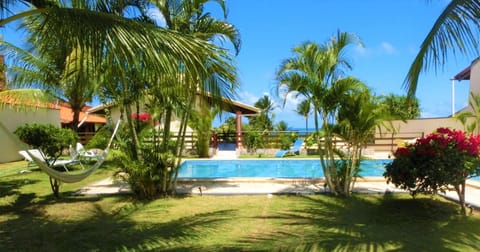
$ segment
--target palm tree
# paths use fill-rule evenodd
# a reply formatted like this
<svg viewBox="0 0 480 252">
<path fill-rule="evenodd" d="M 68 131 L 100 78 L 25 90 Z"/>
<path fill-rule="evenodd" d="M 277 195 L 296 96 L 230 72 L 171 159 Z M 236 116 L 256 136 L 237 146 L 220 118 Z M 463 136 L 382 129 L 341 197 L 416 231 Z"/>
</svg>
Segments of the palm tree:
<svg viewBox="0 0 480 252">
<path fill-rule="evenodd" d="M 147 65 L 151 69 L 159 73 L 165 73 L 176 74 L 176 66 L 180 60 L 185 67 L 192 70 L 185 73 L 197 75 L 206 69 L 202 66 L 205 58 L 211 58 L 213 62 L 218 61 L 217 67 L 229 60 L 224 54 L 215 52 L 213 46 L 199 40 L 162 29 L 140 22 L 135 22 L 119 15 L 128 4 L 145 3 L 140 1 L 124 2 L 117 6 L 107 5 L 101 2 L 95 3 L 79 0 L 74 0 L 63 5 L 54 1 L 35 1 L 31 3 L 27 1 L 2 1 L 2 16 L 9 16 L 5 19 L 0 20 L 0 25 L 4 25 L 14 20 L 28 18 L 36 20 L 37 28 L 31 35 L 33 43 L 37 50 L 37 56 L 42 57 L 51 53 L 49 46 L 39 47 L 39 43 L 46 45 L 56 45 L 60 44 L 67 48 L 89 54 L 92 59 L 86 66 L 95 66 L 97 70 L 105 56 L 105 52 L 114 53 L 117 62 L 128 62 L 131 67 L 139 68 L 139 64 Z M 23 3 L 34 8 L 18 13 L 11 13 L 11 7 L 13 3 Z M 77 74 L 83 72 L 76 69 L 69 77 L 74 80 L 83 79 Z M 137 47 L 142 49 L 142 61 L 138 62 L 138 51 Z M 79 82 L 70 90 L 74 91 L 79 90 L 75 87 Z M 83 103 L 81 100 L 76 103 Z"/>
<path fill-rule="evenodd" d="M 352 86 L 353 83 L 358 87 L 345 95 L 340 103 L 339 110 L 337 116 L 337 123 L 334 127 L 334 133 L 346 142 L 346 151 L 339 154 L 347 157 L 343 158 L 341 168 L 345 170 L 341 173 L 342 177 L 340 186 L 343 186 L 343 192 L 349 195 L 354 183 L 354 179 L 358 175 L 362 153 L 362 149 L 373 136 L 372 134 L 376 127 L 383 124 L 384 119 L 389 115 L 383 108 L 377 98 L 371 95 L 370 91 L 365 84 L 354 78 L 347 78 L 340 80 L 343 82 L 352 82 L 347 86 Z"/>
<path fill-rule="evenodd" d="M 210 86 L 213 91 L 225 83 L 236 83 L 236 75 L 230 55 L 226 49 L 222 49 L 209 42 L 190 35 L 168 30 L 154 25 L 143 15 L 133 18 L 122 17 L 124 8 L 139 6 L 138 11 L 142 13 L 145 2 L 140 1 L 124 2 L 95 2 L 79 0 L 67 1 L 68 7 L 59 4 L 55 1 L 32 5 L 28 4 L 32 9 L 11 15 L 3 12 L 7 18 L 0 20 L 0 26 L 15 20 L 31 17 L 37 20 L 39 29 L 34 30 L 32 37 L 46 45 L 56 45 L 60 40 L 64 48 L 74 48 L 89 55 L 91 65 L 95 72 L 94 78 L 102 91 L 101 96 L 111 99 L 119 103 L 127 116 L 128 129 L 131 141 L 128 145 L 132 159 L 127 165 L 139 168 L 132 174 L 132 178 L 139 178 L 146 174 L 154 174 L 154 178 L 162 178 L 161 183 L 142 184 L 142 188 L 153 188 L 153 193 L 167 193 L 172 188 L 171 177 L 176 171 L 178 163 L 175 157 L 179 153 L 170 151 L 168 121 L 175 109 L 184 112 L 178 114 L 185 122 L 193 105 L 193 99 L 188 99 L 197 88 L 198 80 L 209 80 L 205 86 Z M 144 90 L 152 90 L 152 95 L 147 104 L 163 104 L 163 111 L 156 110 L 156 116 L 165 126 L 160 144 L 153 147 L 149 151 L 141 152 L 140 139 L 136 134 L 135 126 L 130 117 L 132 104 L 138 104 L 138 98 L 144 99 Z M 39 56 L 48 55 L 48 47 L 36 47 Z M 4 1 L 0 7 L 5 11 L 10 6 Z M 79 71 L 72 71 L 72 78 L 79 78 Z M 181 149 L 182 141 L 176 141 L 176 151 Z M 186 123 L 181 126 L 183 133 L 186 128 Z"/>
<path fill-rule="evenodd" d="M 200 128 L 207 129 L 205 133 L 201 129 L 199 138 L 210 140 L 205 135 L 210 134 L 211 120 L 210 111 L 196 97 L 199 93 L 204 94 L 209 93 L 212 101 L 220 101 L 220 97 L 224 96 L 229 97 L 237 85 L 235 69 L 231 63 L 232 59 L 225 49 L 219 48 L 207 41 L 214 55 L 205 54 L 198 69 L 190 68 L 180 60 L 176 66 L 173 74 L 168 74 L 159 73 L 147 65 L 141 64 L 129 66 L 112 56 L 106 58 L 104 76 L 105 97 L 112 99 L 116 98 L 127 118 L 130 139 L 126 139 L 122 145 L 128 154 L 126 158 L 124 167 L 130 175 L 130 185 L 145 197 L 154 197 L 157 193 L 164 194 L 174 193 L 174 186 L 182 153 L 187 122 L 192 123 Z M 161 1 L 156 3 L 162 13 L 168 13 L 167 24 L 178 24 L 168 28 L 179 33 L 183 33 L 187 36 L 195 36 L 202 33 L 192 32 L 191 28 L 197 27 L 196 18 L 205 17 L 201 7 L 194 5 L 203 1 Z M 159 122 L 160 126 L 144 132 L 140 131 L 130 116 L 132 112 L 132 106 L 139 110 L 141 105 L 153 115 L 154 122 Z M 138 7 L 140 15 L 137 19 L 153 23 L 146 12 L 141 12 L 147 8 Z M 177 132 L 170 128 L 170 123 L 175 117 L 181 122 Z M 117 69 L 107 66 L 117 66 L 128 70 L 123 74 L 119 74 Z M 141 62 L 145 52 L 139 49 L 137 59 Z M 145 166 L 150 168 L 151 173 L 141 173 Z M 143 139 L 155 139 L 148 144 Z M 195 111 L 193 107 L 201 107 L 201 111 Z M 202 22 L 213 23 L 212 20 L 202 20 Z M 179 4 L 183 8 L 177 9 L 175 4 Z M 143 190 L 147 184 L 153 186 L 146 186 L 151 190 Z M 178 11 L 173 16 L 172 11 Z M 213 27 L 207 32 L 213 32 Z M 143 181 L 139 185 L 138 180 Z M 176 138 L 171 137 L 176 134 Z"/>
<path fill-rule="evenodd" d="M 420 111 L 418 99 L 414 97 L 408 98 L 410 97 L 396 95 L 392 93 L 388 95 L 383 95 L 379 97 L 384 108 L 390 115 L 390 120 L 403 120 L 414 119 L 420 116 Z"/>
<path fill-rule="evenodd" d="M 36 45 L 30 52 L 17 47 L 11 44 L 5 43 L 5 45 L 14 50 L 17 55 L 17 63 L 8 69 L 13 73 L 12 86 L 15 88 L 42 88 L 53 94 L 58 99 L 66 100 L 73 112 L 73 118 L 71 127 L 75 132 L 78 129 L 79 117 L 80 112 L 87 103 L 91 101 L 95 90 L 94 74 L 88 55 L 75 48 L 63 48 L 62 44 L 58 43 L 54 45 L 46 45 L 39 41 L 33 39 Z M 35 49 L 43 46 L 47 46 L 51 49 L 40 57 L 36 56 Z M 35 29 L 32 21 L 29 25 L 30 29 Z"/>
<path fill-rule="evenodd" d="M 222 61 L 216 54 L 211 54 L 212 45 L 193 38 L 140 22 L 134 22 L 128 18 L 117 15 L 117 10 L 100 2 L 96 5 L 88 1 L 78 0 L 68 2 L 70 7 L 60 5 L 55 1 L 34 1 L 34 5 L 27 1 L 18 1 L 17 3 L 24 3 L 32 8 L 12 15 L 0 21 L 0 27 L 16 20 L 21 20 L 28 16 L 38 18 L 42 29 L 38 33 L 38 40 L 44 40 L 44 44 L 55 44 L 60 40 L 68 47 L 72 48 L 77 47 L 83 51 L 90 51 L 96 63 L 104 57 L 105 47 L 114 49 L 118 59 L 133 63 L 137 58 L 139 52 L 134 48 L 142 48 L 144 53 L 142 61 L 150 67 L 162 72 L 172 72 L 179 59 L 190 68 L 201 71 L 200 64 L 205 57 L 212 56 Z M 2 1 L 2 10 L 5 17 L 10 11 L 8 3 L 15 3 L 11 1 Z M 163 54 L 159 55 L 158 50 L 162 50 Z M 38 52 L 41 56 L 44 51 Z"/>
<path fill-rule="evenodd" d="M 275 129 L 276 130 L 282 132 L 283 132 L 287 131 L 289 127 L 288 126 L 287 122 L 283 121 L 281 121 L 277 123 Z"/>
<path fill-rule="evenodd" d="M 338 193 L 342 190 L 338 182 L 337 169 L 335 165 L 335 155 L 333 145 L 333 134 L 331 125 L 334 124 L 342 96 L 348 92 L 357 88 L 357 83 L 353 82 L 341 81 L 340 76 L 344 74 L 344 69 L 350 69 L 351 65 L 344 54 L 345 48 L 349 45 L 360 42 L 355 35 L 338 31 L 325 45 L 320 45 L 310 42 L 303 43 L 293 49 L 295 56 L 283 61 L 277 74 L 278 85 L 276 90 L 280 93 L 285 88 L 287 93 L 293 92 L 297 95 L 304 96 L 313 106 L 315 124 L 315 128 L 317 135 L 317 144 L 321 146 L 319 135 L 319 122 L 318 117 L 320 116 L 322 120 L 322 129 L 324 137 L 324 151 L 321 152 L 320 158 L 327 183 L 333 193 Z"/>
<path fill-rule="evenodd" d="M 302 102 L 297 105 L 297 107 L 296 112 L 300 115 L 304 117 L 305 121 L 305 131 L 308 136 L 308 117 L 310 113 L 310 102 L 307 100 L 303 100 Z"/>
<path fill-rule="evenodd" d="M 260 99 L 256 102 L 255 102 L 254 106 L 261 109 L 261 112 L 267 115 L 267 116 L 275 109 L 275 105 L 268 95 L 264 95 L 263 97 L 259 98 Z"/>
<path fill-rule="evenodd" d="M 272 117 L 269 116 L 275 108 L 275 105 L 268 95 L 265 95 L 258 99 L 254 104 L 254 106 L 260 109 L 260 115 L 253 117 L 249 119 L 250 124 L 253 126 L 254 130 L 261 131 L 268 130 L 272 130 L 273 128 L 273 121 L 272 123 L 273 115 L 272 116 Z"/>
<path fill-rule="evenodd" d="M 408 91 L 408 96 L 413 97 L 417 89 L 419 76 L 422 71 L 426 71 L 433 67 L 436 72 L 447 61 L 447 57 L 451 54 L 455 55 L 460 54 L 477 56 L 479 52 L 478 47 L 477 32 L 480 27 L 480 2 L 469 0 L 452 0 L 442 12 L 427 35 L 422 43 L 418 53 L 411 65 L 405 80 L 404 85 Z"/>
<path fill-rule="evenodd" d="M 177 31 L 183 34 L 188 34 L 205 41 L 213 42 L 218 40 L 222 41 L 226 40 L 230 41 L 234 48 L 237 55 L 239 51 L 241 42 L 239 33 L 235 26 L 225 21 L 217 19 L 208 12 L 205 12 L 205 5 L 210 2 L 216 3 L 221 8 L 224 18 L 226 18 L 227 10 L 224 0 L 217 0 L 213 1 L 205 0 L 192 0 L 180 1 L 165 0 L 157 2 L 157 6 L 165 19 L 166 28 Z M 211 134 L 211 124 L 215 115 L 219 110 L 223 97 L 230 98 L 234 96 L 237 82 L 220 78 L 221 76 L 215 73 L 215 69 L 209 69 L 210 74 L 203 79 L 193 80 L 190 99 L 195 99 L 198 112 L 191 115 L 197 117 L 192 119 L 195 123 L 198 135 L 199 151 L 200 157 L 208 157 L 208 145 Z M 210 64 L 204 64 L 207 69 Z M 199 90 L 200 97 L 196 95 Z M 216 107 L 211 110 L 210 106 Z"/>
</svg>

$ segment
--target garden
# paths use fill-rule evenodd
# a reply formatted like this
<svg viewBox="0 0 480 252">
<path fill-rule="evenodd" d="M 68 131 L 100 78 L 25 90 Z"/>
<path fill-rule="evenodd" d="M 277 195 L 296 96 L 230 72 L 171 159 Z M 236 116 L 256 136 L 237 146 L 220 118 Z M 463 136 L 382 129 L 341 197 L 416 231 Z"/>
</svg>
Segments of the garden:
<svg viewBox="0 0 480 252">
<path fill-rule="evenodd" d="M 350 198 L 336 197 L 326 194 L 297 196 L 289 195 L 260 195 L 214 196 L 182 195 L 150 201 L 139 200 L 130 194 L 95 196 L 79 196 L 74 193 L 83 186 L 113 174 L 117 169 L 113 162 L 108 161 L 90 177 L 80 183 L 64 185 L 60 198 L 54 198 L 49 187 L 48 176 L 34 167 L 30 173 L 19 173 L 27 165 L 23 161 L 0 165 L 0 251 L 143 251 L 147 250 L 170 251 L 314 251 L 348 250 L 359 251 L 373 250 L 380 251 L 390 250 L 413 251 L 478 251 L 480 247 L 480 216 L 476 213 L 467 217 L 460 215 L 458 204 L 438 196 L 426 195 L 413 198 L 407 194 L 353 194 Z"/>
<path fill-rule="evenodd" d="M 396 150 L 394 160 L 386 166 L 385 179 L 409 193 L 357 193 L 353 190 L 359 171 L 363 148 L 371 139 L 375 128 L 387 125 L 390 119 L 405 120 L 418 117 L 420 112 L 415 95 L 419 75 L 428 65 L 438 67 L 450 54 L 444 51 L 454 44 L 462 54 L 477 44 L 471 31 L 478 28 L 478 5 L 472 1 L 452 1 L 425 40 L 406 77 L 407 96 L 377 95 L 360 79 L 348 73 L 354 65 L 347 53 L 352 46 L 364 46 L 357 34 L 338 30 L 323 43 L 302 42 L 292 48 L 292 56 L 281 61 L 275 76 L 275 93 L 285 104 L 292 95 L 300 100 L 297 111 L 306 121 L 312 116 L 315 129 L 305 142 L 317 148 L 316 157 L 321 164 L 328 193 L 308 194 L 240 195 L 206 196 L 175 193 L 178 171 L 184 157 L 187 128 L 197 132 L 196 150 L 198 157 L 208 157 L 213 121 L 241 88 L 235 59 L 241 48 L 240 31 L 228 22 L 225 1 L 137 1 L 126 3 L 122 1 L 1 1 L 0 26 L 19 24 L 27 49 L 1 40 L 1 50 L 10 65 L 0 66 L 12 78 L 2 80 L 7 89 L 0 90 L 0 105 L 30 110 L 52 106 L 61 99 L 72 108 L 71 129 L 54 126 L 28 125 L 14 132 L 22 142 L 18 146 L 38 149 L 48 156 L 34 161 L 37 166 L 30 166 L 24 161 L 0 164 L 0 251 L 138 251 L 153 250 L 176 251 L 385 251 L 480 251 L 480 217 L 477 212 L 468 213 L 465 203 L 465 180 L 478 172 L 480 114 L 479 105 L 473 108 L 477 113 L 464 120 L 465 131 L 442 128 Z M 82 110 L 93 100 L 105 105 L 106 126 L 91 141 L 105 153 L 89 169 L 74 167 L 62 171 L 53 169 L 55 162 L 63 157 L 68 146 L 75 144 Z M 256 132 L 245 139 L 245 147 L 251 152 L 268 147 L 264 133 L 286 130 L 286 123 L 273 124 L 273 102 L 265 95 L 254 104 L 261 112 L 243 126 L 245 131 Z M 85 186 L 99 180 L 121 174 L 130 187 L 132 193 L 88 196 L 77 193 Z M 459 202 L 448 201 L 437 193 L 453 189 L 459 195 Z M 286 149 L 298 136 L 281 134 L 278 146 Z M 211 2 L 218 5 L 221 18 L 214 17 L 204 5 Z M 232 130 L 232 122 L 213 130 Z M 346 144 L 342 150 L 335 147 L 338 138 Z M 156 22 L 159 15 L 163 18 L 162 24 Z"/>
</svg>

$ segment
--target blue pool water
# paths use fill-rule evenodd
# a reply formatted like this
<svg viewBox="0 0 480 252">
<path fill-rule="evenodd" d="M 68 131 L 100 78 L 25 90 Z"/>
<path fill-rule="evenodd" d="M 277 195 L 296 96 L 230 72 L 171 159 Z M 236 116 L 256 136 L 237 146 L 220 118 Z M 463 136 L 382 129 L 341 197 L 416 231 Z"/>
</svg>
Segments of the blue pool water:
<svg viewBox="0 0 480 252">
<path fill-rule="evenodd" d="M 283 159 L 272 159 L 248 160 L 244 159 L 242 160 L 187 160 L 183 162 L 179 170 L 179 178 L 240 178 L 244 177 L 265 178 L 318 178 L 323 177 L 323 172 L 319 160 Z M 361 162 L 361 176 L 383 176 L 383 172 L 385 171 L 384 164 L 392 161 L 387 159 L 385 160 L 365 160 Z"/>
</svg>

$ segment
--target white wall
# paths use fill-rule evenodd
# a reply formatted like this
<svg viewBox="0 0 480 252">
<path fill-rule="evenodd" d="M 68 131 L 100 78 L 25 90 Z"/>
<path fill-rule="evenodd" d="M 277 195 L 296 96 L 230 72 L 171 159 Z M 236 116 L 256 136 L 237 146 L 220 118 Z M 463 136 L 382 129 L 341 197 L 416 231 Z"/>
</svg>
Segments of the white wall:
<svg viewBox="0 0 480 252">
<path fill-rule="evenodd" d="M 455 129 L 464 130 L 463 125 L 459 121 L 454 118 L 450 117 L 444 117 L 440 118 L 426 118 L 414 119 L 408 120 L 404 122 L 400 120 L 390 121 L 396 133 L 399 137 L 408 137 L 408 135 L 416 135 L 421 134 L 425 135 L 430 133 L 434 131 L 440 127 L 455 128 Z M 389 132 L 384 128 L 380 131 L 384 134 L 381 135 L 391 135 L 391 131 Z M 380 132 L 377 128 L 377 134 L 380 135 Z"/>
<path fill-rule="evenodd" d="M 16 106 L 6 105 L 0 108 L 0 163 L 2 163 L 20 160 L 23 158 L 17 152 L 25 147 L 19 145 L 18 138 L 13 133 L 18 127 L 27 124 L 37 123 L 38 124 L 51 124 L 61 127 L 59 110 L 55 109 L 41 108 L 24 108 L 20 109 Z"/>
<path fill-rule="evenodd" d="M 475 59 L 477 60 L 473 61 L 471 66 L 470 73 L 470 79 L 469 98 L 470 100 L 470 93 L 473 93 L 480 94 L 480 74 L 476 74 L 479 73 L 480 73 L 480 59 Z"/>
</svg>

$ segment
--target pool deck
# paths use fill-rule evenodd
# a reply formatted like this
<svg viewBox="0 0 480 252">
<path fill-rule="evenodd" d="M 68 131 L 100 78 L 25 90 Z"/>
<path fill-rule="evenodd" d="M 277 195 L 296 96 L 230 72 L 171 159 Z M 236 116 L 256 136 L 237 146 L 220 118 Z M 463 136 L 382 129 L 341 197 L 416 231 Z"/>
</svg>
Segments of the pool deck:
<svg viewBox="0 0 480 252">
<path fill-rule="evenodd" d="M 219 179 L 197 180 L 185 180 L 179 179 L 177 183 L 177 191 L 179 194 L 200 195 L 253 195 L 264 194 L 268 195 L 273 194 L 296 194 L 300 195 L 307 194 L 315 194 L 327 192 L 323 180 L 293 179 L 264 179 L 246 178 L 244 179 Z M 127 183 L 122 181 L 116 181 L 112 178 L 108 178 L 87 186 L 78 190 L 75 194 L 87 196 L 103 195 L 125 193 L 131 193 Z M 355 184 L 353 191 L 356 193 L 365 193 L 382 194 L 387 192 L 406 193 L 406 191 L 397 188 L 391 184 L 387 184 L 384 178 L 380 177 L 366 177 L 358 180 Z M 466 202 L 477 209 L 480 209 L 480 181 L 467 180 Z M 458 198 L 455 191 L 450 191 L 445 194 L 441 193 L 439 194 L 445 197 L 456 201 Z"/>
<path fill-rule="evenodd" d="M 278 194 L 313 194 L 324 193 L 328 190 L 323 179 L 305 179 L 253 178 L 237 178 L 233 179 L 178 179 L 177 184 L 177 193 L 181 194 L 198 195 L 259 195 L 263 194 L 267 195 Z M 97 195 L 127 193 L 131 193 L 130 189 L 127 183 L 122 181 L 117 181 L 112 178 L 107 178 L 77 190 L 76 194 L 81 195 Z M 363 193 L 382 194 L 390 192 L 401 193 L 407 193 L 406 191 L 395 187 L 393 184 L 387 184 L 383 177 L 366 177 L 358 179 L 354 186 L 353 193 Z M 466 203 L 480 210 L 480 180 L 467 180 L 466 195 Z M 376 159 L 386 159 L 390 158 L 390 152 L 375 152 L 369 158 Z M 455 191 L 449 191 L 446 193 L 438 193 L 446 198 L 457 201 L 458 197 Z"/>
</svg>

